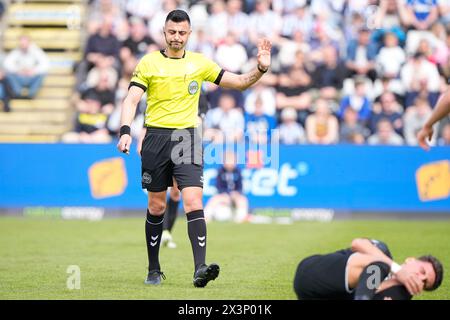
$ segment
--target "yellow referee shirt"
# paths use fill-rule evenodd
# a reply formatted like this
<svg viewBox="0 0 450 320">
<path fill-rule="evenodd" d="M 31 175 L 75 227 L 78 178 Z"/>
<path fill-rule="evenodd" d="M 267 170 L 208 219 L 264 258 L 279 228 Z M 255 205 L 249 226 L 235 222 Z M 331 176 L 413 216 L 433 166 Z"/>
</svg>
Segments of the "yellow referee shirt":
<svg viewBox="0 0 450 320">
<path fill-rule="evenodd" d="M 165 55 L 163 51 L 155 51 L 144 56 L 138 64 L 134 72 L 131 80 L 130 87 L 134 85 L 140 87 L 147 92 L 147 108 L 145 114 L 145 126 L 150 127 L 171 128 L 178 129 L 196 127 L 198 123 L 197 119 L 199 98 L 203 80 L 219 84 L 224 72 L 217 64 L 201 54 L 188 51 L 187 50 L 182 58 L 170 58 Z"/>
</svg>

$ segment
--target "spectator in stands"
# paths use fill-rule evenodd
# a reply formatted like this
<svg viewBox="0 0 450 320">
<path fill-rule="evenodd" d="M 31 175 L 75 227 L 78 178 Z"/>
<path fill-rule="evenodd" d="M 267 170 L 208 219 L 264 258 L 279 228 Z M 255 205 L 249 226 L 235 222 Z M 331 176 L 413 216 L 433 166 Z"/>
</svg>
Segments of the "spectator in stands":
<svg viewBox="0 0 450 320">
<path fill-rule="evenodd" d="M 271 134 L 273 129 L 275 129 L 276 123 L 275 118 L 271 116 L 264 114 L 264 108 L 263 103 L 262 96 L 257 96 L 255 102 L 254 108 L 254 112 L 245 114 L 245 132 L 248 137 L 251 143 L 256 144 L 267 144 L 270 140 Z"/>
<path fill-rule="evenodd" d="M 5 11 L 5 5 L 2 0 L 1 2 L 0 0 L 0 19 L 2 18 Z"/>
<path fill-rule="evenodd" d="M 122 63 L 123 63 L 132 56 L 133 56 L 139 59 L 147 53 L 154 50 L 157 50 L 158 48 L 152 38 L 147 34 L 147 30 L 146 26 L 144 22 L 141 18 L 135 17 L 130 17 L 130 32 L 129 36 L 122 44 L 120 51 L 120 56 Z"/>
<path fill-rule="evenodd" d="M 317 144 L 333 144 L 338 142 L 339 132 L 339 128 L 338 121 L 335 116 L 331 114 L 330 108 L 326 100 L 322 98 L 318 98 L 315 103 L 315 112 L 307 117 L 305 125 L 306 132 L 307 138 L 310 143 Z"/>
<path fill-rule="evenodd" d="M 403 134 L 403 129 L 402 108 L 397 102 L 395 97 L 393 93 L 390 92 L 386 92 L 381 95 L 380 102 L 381 110 L 378 112 L 372 111 L 369 120 L 368 126 L 372 133 L 376 133 L 378 122 L 386 119 L 390 121 L 395 131 L 399 134 Z"/>
<path fill-rule="evenodd" d="M 256 100 L 261 97 L 263 113 L 269 116 L 274 116 L 276 111 L 276 93 L 273 87 L 266 86 L 258 82 L 251 88 L 245 98 L 244 109 L 246 113 L 251 114 L 255 112 Z"/>
<path fill-rule="evenodd" d="M 3 111 L 8 112 L 10 111 L 9 102 L 10 96 L 9 87 L 7 83 L 3 69 L 3 62 L 4 56 L 3 52 L 0 51 L 0 110 L 3 109 Z"/>
<path fill-rule="evenodd" d="M 306 141 L 306 136 L 305 132 L 303 128 L 297 121 L 297 111 L 291 107 L 287 107 L 282 110 L 281 115 L 281 123 L 278 128 L 278 134 L 277 136 L 281 144 L 291 145 L 305 143 Z"/>
<path fill-rule="evenodd" d="M 426 0 L 407 0 L 406 5 L 407 15 L 404 24 L 410 28 L 418 30 L 428 30 L 432 24 L 436 22 L 439 16 L 437 1 L 435 0 L 428 1 Z"/>
<path fill-rule="evenodd" d="M 215 48 L 211 41 L 210 41 L 208 36 L 207 33 L 204 28 L 199 28 L 195 31 L 193 31 L 193 35 L 192 35 L 188 44 L 188 50 L 200 53 L 213 60 L 215 52 Z"/>
<path fill-rule="evenodd" d="M 262 37 L 268 38 L 273 44 L 277 45 L 279 42 L 279 37 L 282 26 L 282 20 L 280 16 L 275 12 L 270 9 L 270 0 L 256 0 L 256 4 L 255 9 L 250 15 L 249 22 L 249 26 L 248 30 L 250 43 L 254 46 L 256 46 L 258 40 Z"/>
<path fill-rule="evenodd" d="M 421 98 L 417 98 L 413 106 L 409 107 L 406 111 L 404 115 L 404 136 L 405 140 L 408 145 L 418 145 L 417 134 L 426 122 L 431 115 L 432 111 L 427 99 Z M 436 136 L 434 135 L 430 142 L 431 146 L 436 144 Z"/>
<path fill-rule="evenodd" d="M 248 201 L 242 190 L 242 176 L 241 171 L 236 164 L 236 155 L 232 152 L 226 152 L 223 165 L 218 171 L 216 182 L 217 194 L 210 198 L 204 209 L 205 217 L 206 221 L 216 220 L 221 221 L 225 221 L 233 219 L 235 222 L 240 223 L 247 221 L 248 217 Z M 235 209 L 234 219 L 233 217 L 233 209 Z"/>
<path fill-rule="evenodd" d="M 343 120 L 340 126 L 339 139 L 340 143 L 360 144 L 364 144 L 366 139 L 369 135 L 369 130 L 363 125 L 362 125 L 358 119 L 358 114 L 355 110 L 351 108 L 347 108 L 344 112 Z"/>
<path fill-rule="evenodd" d="M 352 108 L 358 112 L 358 119 L 364 122 L 368 121 L 372 107 L 371 102 L 367 95 L 366 86 L 366 80 L 363 78 L 357 78 L 355 81 L 355 90 L 354 94 L 347 96 L 343 97 L 340 104 L 340 108 L 338 114 L 337 114 L 340 119 L 342 119 L 344 112 L 347 108 Z"/>
<path fill-rule="evenodd" d="M 70 132 L 63 135 L 62 140 L 63 142 L 72 143 L 107 143 L 111 141 L 111 137 L 107 129 L 108 115 L 102 112 L 101 105 L 101 100 L 98 95 L 91 91 L 84 95 L 77 105 L 77 111 L 74 132 Z"/>
<path fill-rule="evenodd" d="M 113 112 L 109 117 L 107 125 L 109 131 L 115 135 L 119 133 L 120 126 L 121 108 L 122 103 L 121 103 L 126 96 L 128 92 L 128 88 L 134 71 L 138 62 L 137 58 L 132 57 L 125 61 L 122 68 L 122 74 L 120 79 L 119 79 L 117 88 L 115 91 L 116 100 L 115 101 L 115 108 Z M 144 112 L 147 107 L 146 100 L 146 96 L 144 95 L 141 100 L 138 106 L 135 118 L 131 124 L 131 136 L 138 141 L 144 137 L 139 133 L 142 133 L 142 129 L 144 125 Z"/>
<path fill-rule="evenodd" d="M 211 39 L 216 46 L 225 38 L 229 31 L 227 22 L 228 16 L 226 9 L 225 1 L 223 0 L 212 1 L 210 8 L 210 15 L 208 19 L 208 31 L 211 37 Z"/>
<path fill-rule="evenodd" d="M 112 25 L 113 33 L 117 35 L 121 35 L 126 34 L 127 30 L 127 22 L 124 8 L 125 2 L 122 0 L 94 0 L 90 6 L 88 11 L 87 26 L 87 30 L 89 35 L 96 34 L 99 30 L 101 26 L 102 21 L 106 19 L 111 19 Z"/>
<path fill-rule="evenodd" d="M 373 41 L 381 44 L 381 40 L 384 36 L 386 32 L 394 33 L 399 41 L 399 45 L 403 46 L 406 36 L 405 32 L 402 27 L 402 22 L 407 13 L 405 8 L 403 4 L 399 1 L 395 0 L 380 0 L 379 6 L 376 11 L 374 22 L 374 27 L 377 28 L 373 30 L 372 37 Z"/>
<path fill-rule="evenodd" d="M 225 70 L 236 73 L 241 73 L 242 69 L 247 62 L 248 58 L 247 53 L 244 46 L 240 44 L 237 40 L 236 35 L 231 32 L 229 32 L 225 37 L 222 43 L 217 46 L 215 59 L 220 66 Z"/>
<path fill-rule="evenodd" d="M 91 65 L 90 67 L 97 64 L 98 60 L 105 58 L 109 60 L 110 65 L 117 64 L 119 56 L 120 44 L 117 38 L 112 32 L 112 22 L 111 17 L 106 17 L 102 22 L 99 31 L 95 34 L 89 37 L 87 43 L 85 50 L 85 58 Z"/>
<path fill-rule="evenodd" d="M 315 70 L 313 74 L 313 87 L 320 90 L 320 96 L 324 97 L 328 99 L 337 99 L 339 95 L 339 92 L 342 88 L 346 73 L 344 64 L 339 61 L 338 58 L 336 49 L 332 46 L 327 46 L 322 49 L 323 55 L 323 63 L 318 66 Z"/>
<path fill-rule="evenodd" d="M 162 7 L 157 9 L 152 18 L 148 22 L 148 26 L 149 36 L 155 41 L 157 45 L 161 48 L 165 47 L 166 44 L 162 26 L 163 26 L 166 18 L 169 12 L 178 8 L 178 2 L 175 0 L 164 0 L 162 3 Z"/>
<path fill-rule="evenodd" d="M 376 58 L 377 73 L 383 77 L 396 78 L 399 74 L 402 66 L 405 62 L 406 58 L 404 50 L 399 46 L 398 38 L 395 34 L 391 32 L 387 32 L 384 36 L 384 47 L 382 47 Z"/>
<path fill-rule="evenodd" d="M 309 65 L 305 60 L 305 54 L 300 50 L 296 52 L 296 59 L 294 63 L 285 73 L 281 73 L 278 78 L 277 95 L 276 97 L 277 101 L 277 107 L 281 109 L 285 107 L 290 107 L 292 106 L 299 110 L 309 108 L 311 101 L 311 97 L 308 91 L 312 83 L 311 71 Z"/>
<path fill-rule="evenodd" d="M 439 12 L 440 20 L 442 24 L 447 25 L 450 23 L 450 3 L 446 0 L 437 0 Z"/>
<path fill-rule="evenodd" d="M 103 113 L 110 115 L 114 109 L 115 101 L 115 84 L 111 83 L 109 74 L 105 71 L 99 73 L 99 78 L 97 83 L 95 87 L 92 87 L 86 90 L 83 94 L 86 96 L 97 96 L 101 104 L 101 108 Z"/>
<path fill-rule="evenodd" d="M 31 42 L 31 39 L 27 35 L 22 35 L 19 40 L 19 47 L 13 50 L 5 57 L 4 64 L 4 68 L 7 74 L 6 77 L 9 85 L 12 91 L 13 96 L 17 98 L 34 98 L 41 87 L 44 78 L 49 69 L 49 60 L 44 51 L 35 44 Z"/>
<path fill-rule="evenodd" d="M 126 13 L 128 17 L 132 16 L 136 16 L 144 19 L 146 23 L 151 20 L 157 11 L 161 6 L 162 0 L 126 0 Z"/>
<path fill-rule="evenodd" d="M 227 22 L 227 28 L 228 32 L 231 32 L 236 35 L 237 39 L 240 43 L 244 43 L 248 42 L 248 32 L 249 18 L 247 14 L 242 12 L 243 0 L 229 0 L 226 2 Z"/>
<path fill-rule="evenodd" d="M 204 139 L 207 141 L 212 141 L 216 143 L 229 142 L 236 142 L 241 140 L 243 136 L 245 122 L 241 110 L 236 108 L 235 100 L 231 94 L 223 94 L 219 100 L 219 106 L 208 111 L 205 118 L 205 126 Z"/>
<path fill-rule="evenodd" d="M 118 71 L 120 68 L 119 52 L 120 54 L 120 43 L 116 36 L 112 32 L 112 22 L 111 17 L 105 17 L 98 32 L 88 38 L 85 50 L 84 60 L 77 66 L 77 87 L 79 91 L 83 89 L 82 83 L 83 84 L 88 72 L 95 66 L 103 68 L 111 67 Z"/>
<path fill-rule="evenodd" d="M 348 69 L 348 76 L 351 77 L 355 75 L 364 76 L 370 78 L 374 82 L 377 76 L 375 69 L 376 47 L 370 40 L 370 30 L 366 28 L 359 29 L 358 39 L 351 40 L 348 44 L 347 50 L 346 65 Z"/>
<path fill-rule="evenodd" d="M 450 147 L 450 122 L 448 123 L 446 123 L 443 128 L 442 131 L 441 137 L 438 139 L 437 144 L 439 146 L 445 146 Z"/>
<path fill-rule="evenodd" d="M 388 119 L 383 119 L 378 122 L 377 127 L 377 132 L 373 135 L 368 138 L 368 144 L 373 145 L 403 145 L 404 141 L 402 137 L 395 132 L 391 123 Z"/>
<path fill-rule="evenodd" d="M 283 24 L 281 32 L 281 36 L 292 39 L 297 31 L 300 31 L 302 34 L 307 35 L 311 34 L 312 29 L 313 25 L 313 19 L 306 5 L 306 1 L 293 1 L 293 7 L 292 11 L 288 12 L 283 18 Z"/>
<path fill-rule="evenodd" d="M 402 67 L 401 74 L 401 79 L 405 89 L 406 94 L 405 101 L 405 107 L 412 105 L 418 95 L 422 94 L 427 96 L 430 105 L 435 105 L 436 101 L 439 96 L 440 82 L 440 78 L 437 66 L 427 60 L 423 53 L 418 52 Z"/>
</svg>

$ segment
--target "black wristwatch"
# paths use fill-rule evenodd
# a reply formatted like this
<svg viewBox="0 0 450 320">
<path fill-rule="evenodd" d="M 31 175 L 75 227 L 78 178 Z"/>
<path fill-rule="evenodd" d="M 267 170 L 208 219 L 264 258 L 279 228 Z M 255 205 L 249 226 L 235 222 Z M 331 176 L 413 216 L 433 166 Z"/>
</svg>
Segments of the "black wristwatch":
<svg viewBox="0 0 450 320">
<path fill-rule="evenodd" d="M 261 73 L 266 73 L 267 72 L 269 68 L 268 68 L 265 70 L 262 69 L 258 63 L 257 68 Z"/>
</svg>

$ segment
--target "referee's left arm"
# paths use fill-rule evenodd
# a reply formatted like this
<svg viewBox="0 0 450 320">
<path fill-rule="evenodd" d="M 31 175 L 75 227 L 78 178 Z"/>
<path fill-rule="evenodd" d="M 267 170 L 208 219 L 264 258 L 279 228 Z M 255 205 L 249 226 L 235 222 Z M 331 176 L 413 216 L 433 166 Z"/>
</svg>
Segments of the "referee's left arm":
<svg viewBox="0 0 450 320">
<path fill-rule="evenodd" d="M 132 141 L 130 131 L 130 127 L 133 120 L 135 116 L 137 106 L 141 98 L 145 91 L 141 87 L 137 86 L 130 86 L 128 93 L 122 104 L 121 117 L 120 139 L 117 146 L 119 151 L 125 153 L 129 152 Z"/>
</svg>

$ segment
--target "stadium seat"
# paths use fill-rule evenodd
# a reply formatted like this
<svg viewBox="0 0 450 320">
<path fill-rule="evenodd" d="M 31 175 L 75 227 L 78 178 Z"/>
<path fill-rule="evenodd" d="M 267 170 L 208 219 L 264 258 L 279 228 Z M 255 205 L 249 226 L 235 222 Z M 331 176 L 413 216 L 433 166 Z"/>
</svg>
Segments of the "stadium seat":
<svg viewBox="0 0 450 320">
<path fill-rule="evenodd" d="M 34 134 L 43 135 L 60 135 L 66 132 L 70 129 L 65 123 L 64 125 L 58 124 L 32 124 L 25 126 L 18 124 L 3 124 L 0 128 L 0 134 L 9 134 L 30 135 Z"/>
<path fill-rule="evenodd" d="M 0 134 L 0 142 L 5 143 L 54 143 L 58 141 L 59 139 L 59 135 L 26 135 L 20 134 L 16 135 L 12 134 Z"/>
<path fill-rule="evenodd" d="M 63 111 L 61 112 L 46 112 L 24 111 L 17 111 L 19 112 L 0 113 L 0 125 L 8 124 L 35 123 L 57 123 L 61 124 L 66 123 L 70 120 L 68 113 Z"/>
<path fill-rule="evenodd" d="M 39 111 L 58 111 L 69 110 L 70 106 L 70 101 L 67 99 L 35 99 L 31 100 L 21 99 L 15 99 L 11 101 L 11 107 L 12 111 L 25 111 L 29 110 L 34 111 L 32 110 Z"/>
<path fill-rule="evenodd" d="M 73 27 L 80 23 L 81 19 L 84 15 L 84 6 L 72 3 L 60 3 L 60 0 L 59 3 L 53 2 L 55 3 L 14 3 L 9 6 L 6 14 L 7 18 L 7 23 L 10 25 L 22 25 L 45 26 L 62 26 Z"/>
</svg>

